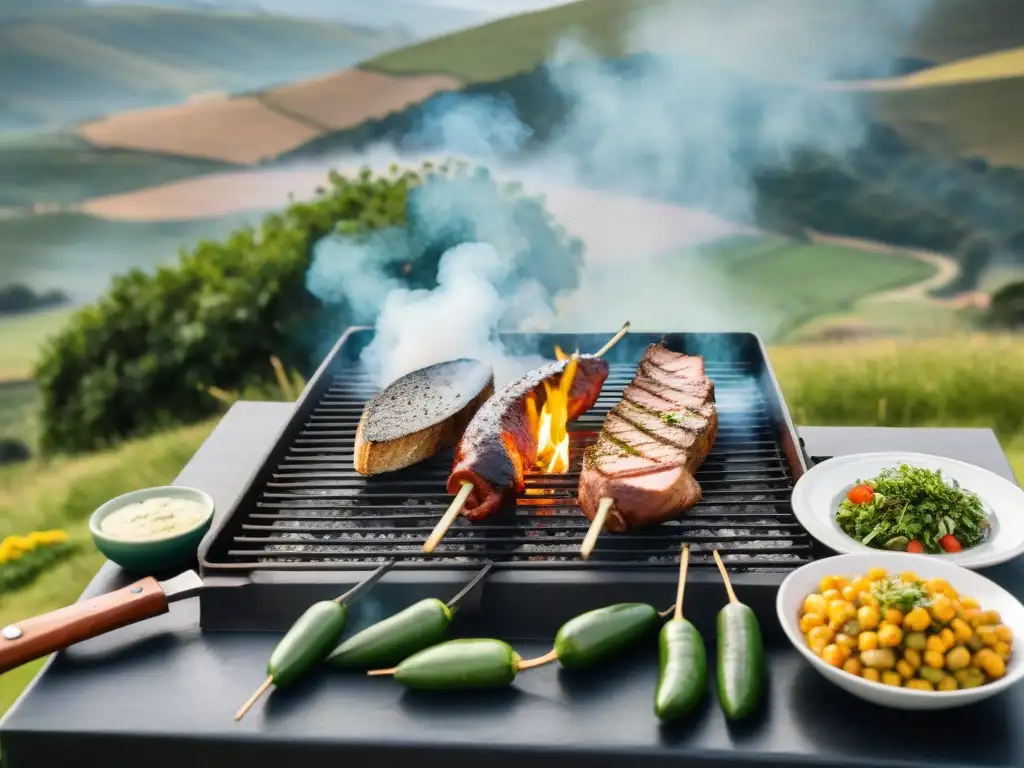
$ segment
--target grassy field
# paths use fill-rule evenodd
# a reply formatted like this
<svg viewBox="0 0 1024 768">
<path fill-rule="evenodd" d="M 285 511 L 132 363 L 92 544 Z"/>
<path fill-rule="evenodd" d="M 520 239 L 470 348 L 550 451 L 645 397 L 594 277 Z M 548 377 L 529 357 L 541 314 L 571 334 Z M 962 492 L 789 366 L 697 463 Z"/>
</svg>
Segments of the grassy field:
<svg viewBox="0 0 1024 768">
<path fill-rule="evenodd" d="M 124 192 L 233 168 L 231 164 L 135 152 L 98 149 L 70 133 L 17 133 L 0 136 L 0 209 L 30 207 L 34 204 L 49 205 L 68 205 L 94 197 Z"/>
<path fill-rule="evenodd" d="M 1019 395 L 1019 383 L 1024 375 L 1024 337 L 961 336 L 926 342 L 872 342 L 819 346 L 774 346 L 769 353 L 797 423 L 812 425 L 873 424 L 891 426 L 995 426 L 1019 478 L 1024 478 L 1024 400 Z M 84 545 L 79 553 L 22 591 L 0 598 L 0 626 L 74 601 L 103 560 L 88 544 L 87 517 L 102 501 L 135 488 L 171 481 L 212 429 L 212 421 L 128 444 L 115 451 L 43 465 L 33 464 L 0 471 L 0 516 L 5 530 L 24 532 L 39 528 L 62 527 Z M 38 663 L 0 677 L 0 713 L 6 709 L 39 668 Z"/>
<path fill-rule="evenodd" d="M 780 340 L 818 316 L 846 311 L 865 295 L 922 281 L 935 274 L 932 266 L 900 252 L 882 252 L 826 243 L 800 243 L 780 237 L 738 238 L 704 249 L 666 255 L 657 259 L 604 267 L 595 266 L 586 273 L 581 290 L 561 306 L 567 327 L 589 327 L 603 322 L 610 302 L 639 329 L 662 330 L 668 327 L 698 326 L 710 330 L 754 330 L 770 340 Z M 700 291 L 688 291 L 688 285 L 701 285 Z"/>
<path fill-rule="evenodd" d="M 71 310 L 61 309 L 52 311 L 26 314 L 0 318 L 0 385 L 6 382 L 23 380 L 30 377 L 40 347 L 47 338 L 60 329 L 71 315 Z"/>
<path fill-rule="evenodd" d="M 495 80 L 525 71 L 548 59 L 560 41 L 570 36 L 587 44 L 596 53 L 613 56 L 629 52 L 627 36 L 633 23 L 644 13 L 671 6 L 672 22 L 683 27 L 688 20 L 708 16 L 710 3 L 696 0 L 672 3 L 665 0 L 586 0 L 553 9 L 509 18 L 404 48 L 373 59 L 363 66 L 392 74 L 446 73 L 468 82 Z M 893 40 L 891 51 L 878 50 L 878 56 L 912 56 L 940 63 L 1024 45 L 1024 33 L 1019 22 L 1024 9 L 1012 0 L 976 0 L 968 5 L 958 0 L 936 0 L 929 4 L 929 12 L 909 42 Z M 823 33 L 835 33 L 847 24 L 856 26 L 858 17 L 876 15 L 884 0 L 865 0 L 854 5 L 837 3 L 808 4 L 802 0 L 780 0 L 773 4 L 773 16 L 802 31 L 787 41 L 787 49 L 799 59 L 801 51 L 813 51 Z M 715 7 L 725 14 L 740 13 L 751 4 L 742 0 L 715 0 Z M 718 50 L 730 50 L 729 40 L 715 39 L 707 43 Z M 672 46 L 672 38 L 666 36 L 665 45 Z M 686 39 L 688 46 L 696 41 Z"/>
<path fill-rule="evenodd" d="M 180 248 L 189 246 L 202 238 L 220 239 L 244 224 L 259 220 L 262 216 L 255 212 L 208 220 L 153 222 L 114 222 L 78 214 L 61 213 L 0 219 L 0 271 L 4 283 L 23 283 L 37 289 L 60 289 L 77 302 L 92 300 L 104 292 L 113 276 L 134 268 L 147 269 L 173 260 Z"/>
<path fill-rule="evenodd" d="M 0 92 L 5 96 L 0 130 L 42 128 L 98 118 L 112 112 L 178 101 L 201 92 L 250 90 L 354 65 L 358 61 L 405 44 L 410 38 L 402 31 L 365 29 L 334 23 L 258 14 L 225 14 L 170 8 L 73 5 L 63 9 L 35 10 L 27 3 L 17 19 L 0 20 Z"/>
</svg>

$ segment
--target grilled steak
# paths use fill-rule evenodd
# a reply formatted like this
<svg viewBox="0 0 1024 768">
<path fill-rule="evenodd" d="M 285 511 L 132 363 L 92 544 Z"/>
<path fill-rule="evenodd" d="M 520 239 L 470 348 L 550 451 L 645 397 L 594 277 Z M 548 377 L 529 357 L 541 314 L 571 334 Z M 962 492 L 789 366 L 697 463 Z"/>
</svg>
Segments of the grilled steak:
<svg viewBox="0 0 1024 768">
<path fill-rule="evenodd" d="M 533 463 L 537 450 L 537 439 L 530 427 L 527 415 L 527 400 L 531 392 L 537 399 L 538 412 L 543 405 L 545 393 L 543 382 L 556 384 L 568 363 L 567 359 L 536 369 L 499 391 L 484 404 L 469 423 L 456 449 L 454 465 L 446 486 L 450 493 L 457 493 L 463 481 L 473 484 L 473 490 L 463 507 L 462 514 L 474 521 L 482 520 L 499 508 L 508 495 L 521 492 L 525 488 L 524 473 Z M 575 420 L 594 405 L 609 371 L 608 362 L 591 355 L 580 355 L 568 399 L 568 420 Z"/>
<path fill-rule="evenodd" d="M 620 532 L 636 527 L 661 523 L 694 506 L 701 499 L 701 488 L 693 476 L 710 451 L 717 433 L 717 413 L 714 401 L 714 385 L 706 376 L 702 359 L 672 352 L 660 344 L 648 347 L 639 365 L 634 380 L 625 388 L 622 399 L 607 416 L 597 443 L 586 450 L 579 488 L 580 505 L 587 517 L 593 519 L 602 496 L 614 499 L 606 524 L 609 530 Z"/>
<path fill-rule="evenodd" d="M 353 465 L 358 473 L 369 475 L 398 470 L 412 465 L 457 442 L 472 417 L 494 391 L 493 371 L 491 367 L 477 360 L 460 359 L 433 365 L 410 373 L 398 379 L 372 398 L 365 406 L 356 434 Z"/>
</svg>

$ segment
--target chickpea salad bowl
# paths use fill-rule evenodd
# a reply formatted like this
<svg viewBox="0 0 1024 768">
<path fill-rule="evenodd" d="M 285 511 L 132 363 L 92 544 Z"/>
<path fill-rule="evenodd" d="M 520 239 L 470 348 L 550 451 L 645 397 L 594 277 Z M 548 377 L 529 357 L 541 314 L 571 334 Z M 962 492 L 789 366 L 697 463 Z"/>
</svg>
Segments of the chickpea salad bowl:
<svg viewBox="0 0 1024 768">
<path fill-rule="evenodd" d="M 813 562 L 791 573 L 781 585 L 777 598 L 778 619 L 791 643 L 824 677 L 855 696 L 875 704 L 898 709 L 930 710 L 960 707 L 994 696 L 1024 678 L 1024 649 L 1019 647 L 1024 633 L 1024 606 L 1013 595 L 983 576 L 939 558 L 929 558 L 913 554 L 876 552 L 868 554 L 841 555 Z"/>
<path fill-rule="evenodd" d="M 794 487 L 792 502 L 794 514 L 809 533 L 826 546 L 839 553 L 906 552 L 939 558 L 967 568 L 983 568 L 1001 564 L 1024 553 L 1024 489 L 992 472 L 959 460 L 924 454 L 891 452 L 841 456 L 819 463 L 801 477 Z"/>
</svg>

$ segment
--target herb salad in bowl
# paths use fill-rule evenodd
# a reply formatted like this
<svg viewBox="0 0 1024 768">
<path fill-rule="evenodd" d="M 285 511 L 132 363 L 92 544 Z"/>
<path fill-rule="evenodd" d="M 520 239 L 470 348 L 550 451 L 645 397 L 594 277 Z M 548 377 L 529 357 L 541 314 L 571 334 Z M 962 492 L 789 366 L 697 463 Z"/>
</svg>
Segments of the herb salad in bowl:
<svg viewBox="0 0 1024 768">
<path fill-rule="evenodd" d="M 1015 484 L 991 472 L 962 461 L 925 454 L 893 452 L 861 454 L 832 458 L 815 466 L 796 482 L 792 499 L 794 513 L 806 530 L 823 544 L 840 553 L 862 553 L 886 550 L 941 558 L 967 568 L 980 568 L 999 564 L 1024 553 L 1024 491 Z"/>
<path fill-rule="evenodd" d="M 836 522 L 845 533 L 862 544 L 878 549 L 932 554 L 961 552 L 982 542 L 990 530 L 987 514 L 979 497 L 972 491 L 961 487 L 956 480 L 943 477 L 942 471 L 911 466 L 905 463 L 883 470 L 870 480 L 860 481 L 848 491 L 836 510 Z"/>
</svg>

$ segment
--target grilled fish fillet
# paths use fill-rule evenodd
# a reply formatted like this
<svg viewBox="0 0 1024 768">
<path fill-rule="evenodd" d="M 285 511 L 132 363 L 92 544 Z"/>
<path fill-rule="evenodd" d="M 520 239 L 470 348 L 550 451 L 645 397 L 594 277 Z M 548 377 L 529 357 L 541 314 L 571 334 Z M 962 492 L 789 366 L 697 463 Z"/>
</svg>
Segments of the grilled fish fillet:
<svg viewBox="0 0 1024 768">
<path fill-rule="evenodd" d="M 373 475 L 403 469 L 426 459 L 444 448 L 454 446 L 460 439 L 467 425 L 481 406 L 494 392 L 493 369 L 483 362 L 471 359 L 457 359 L 416 370 L 398 379 L 368 401 L 364 409 L 355 437 L 354 464 L 356 471 L 364 475 Z"/>
</svg>

